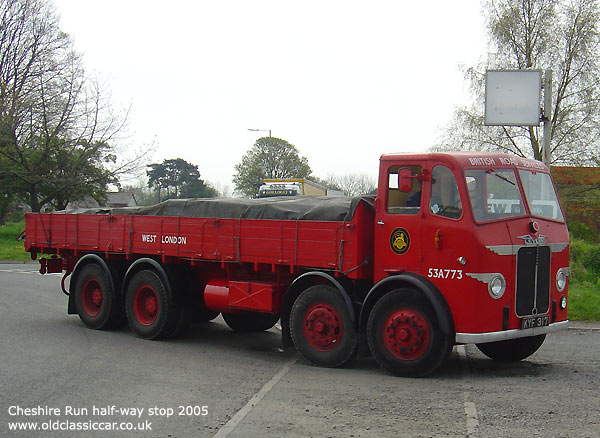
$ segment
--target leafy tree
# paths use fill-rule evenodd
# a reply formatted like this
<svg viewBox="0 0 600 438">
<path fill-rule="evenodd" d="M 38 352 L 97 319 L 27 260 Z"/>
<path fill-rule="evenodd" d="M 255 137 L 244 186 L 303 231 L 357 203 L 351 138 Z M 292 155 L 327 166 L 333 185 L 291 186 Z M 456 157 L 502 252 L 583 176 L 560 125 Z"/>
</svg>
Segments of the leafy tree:
<svg viewBox="0 0 600 438">
<path fill-rule="evenodd" d="M 308 178 L 311 173 L 311 169 L 306 158 L 299 155 L 298 149 L 287 141 L 274 137 L 262 137 L 257 140 L 251 149 L 244 154 L 240 163 L 235 165 L 236 173 L 233 177 L 236 192 L 247 197 L 255 197 L 259 188 L 264 178 Z"/>
<path fill-rule="evenodd" d="M 54 147 L 48 157 L 50 171 L 46 176 L 45 180 L 40 184 L 40 194 L 46 197 L 41 202 L 49 202 L 56 210 L 64 210 L 70 202 L 92 197 L 101 205 L 106 201 L 107 185 L 112 184 L 118 185 L 118 181 L 115 175 L 104 166 L 105 163 L 112 163 L 116 162 L 116 156 L 109 153 L 110 146 L 103 142 L 97 142 L 92 145 L 82 142 L 82 144 L 76 144 L 69 147 Z"/>
<path fill-rule="evenodd" d="M 136 159 L 129 163 L 118 163 L 111 144 L 124 125 L 125 117 L 115 113 L 103 94 L 101 85 L 88 79 L 84 71 L 80 55 L 75 51 L 69 36 L 60 30 L 58 16 L 49 0 L 0 0 L 0 169 L 18 195 L 36 212 L 48 204 L 60 208 L 68 201 L 106 192 L 106 184 L 114 180 L 115 176 L 135 166 Z"/>
<path fill-rule="evenodd" d="M 552 135 L 551 144 L 553 162 L 581 164 L 598 162 L 600 146 L 598 142 L 600 131 L 600 37 L 598 25 L 600 16 L 597 0 L 485 0 L 484 5 L 487 15 L 490 50 L 485 61 L 477 67 L 468 68 L 465 74 L 475 98 L 472 106 L 458 108 L 441 145 L 434 149 L 497 150 L 542 160 L 541 138 L 542 127 L 487 127 L 483 125 L 484 75 L 486 69 L 551 69 L 553 73 L 553 104 L 551 116 Z"/>
<path fill-rule="evenodd" d="M 157 192 L 159 202 L 164 199 L 177 198 L 212 197 L 218 196 L 216 190 L 205 184 L 200 177 L 200 173 L 197 165 L 194 165 L 180 158 L 175 159 L 167 159 L 160 163 L 156 163 L 148 165 L 147 175 L 149 179 L 147 187 L 154 188 Z M 164 196 L 161 195 L 161 190 L 165 191 Z"/>
</svg>

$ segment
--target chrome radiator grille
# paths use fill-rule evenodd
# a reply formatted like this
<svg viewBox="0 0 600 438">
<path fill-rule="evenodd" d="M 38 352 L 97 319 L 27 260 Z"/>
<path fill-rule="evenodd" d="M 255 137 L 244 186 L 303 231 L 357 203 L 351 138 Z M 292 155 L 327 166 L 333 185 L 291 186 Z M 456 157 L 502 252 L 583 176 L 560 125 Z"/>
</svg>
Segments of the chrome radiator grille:
<svg viewBox="0 0 600 438">
<path fill-rule="evenodd" d="M 520 317 L 542 314 L 547 313 L 549 309 L 550 293 L 550 261 L 551 251 L 549 246 L 532 246 L 520 248 L 517 253 L 516 306 L 516 314 Z"/>
</svg>

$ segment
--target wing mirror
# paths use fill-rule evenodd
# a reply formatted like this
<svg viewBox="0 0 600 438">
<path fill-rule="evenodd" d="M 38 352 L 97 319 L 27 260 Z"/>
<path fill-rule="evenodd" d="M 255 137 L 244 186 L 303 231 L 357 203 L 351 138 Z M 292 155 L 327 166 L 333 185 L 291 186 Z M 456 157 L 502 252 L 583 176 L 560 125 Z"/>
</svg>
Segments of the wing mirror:
<svg viewBox="0 0 600 438">
<path fill-rule="evenodd" d="M 414 177 L 410 169 L 408 168 L 401 168 L 398 172 L 398 187 L 401 192 L 409 192 L 412 190 L 412 186 Z"/>
</svg>

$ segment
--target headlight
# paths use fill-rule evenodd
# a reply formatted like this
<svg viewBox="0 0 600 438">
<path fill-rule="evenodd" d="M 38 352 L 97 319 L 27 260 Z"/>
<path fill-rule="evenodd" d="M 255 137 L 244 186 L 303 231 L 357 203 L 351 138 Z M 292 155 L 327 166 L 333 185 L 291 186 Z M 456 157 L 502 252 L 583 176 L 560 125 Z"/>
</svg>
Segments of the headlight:
<svg viewBox="0 0 600 438">
<path fill-rule="evenodd" d="M 504 294 L 506 287 L 506 283 L 504 278 L 501 274 L 497 274 L 488 284 L 488 290 L 491 297 L 495 299 L 499 299 Z"/>
<path fill-rule="evenodd" d="M 566 309 L 567 305 L 567 300 L 566 296 L 563 296 L 560 301 L 560 306 L 562 310 Z"/>
<path fill-rule="evenodd" d="M 556 286 L 558 291 L 561 292 L 565 289 L 567 282 L 567 270 L 563 268 L 562 268 L 557 271 L 556 278 Z"/>
</svg>

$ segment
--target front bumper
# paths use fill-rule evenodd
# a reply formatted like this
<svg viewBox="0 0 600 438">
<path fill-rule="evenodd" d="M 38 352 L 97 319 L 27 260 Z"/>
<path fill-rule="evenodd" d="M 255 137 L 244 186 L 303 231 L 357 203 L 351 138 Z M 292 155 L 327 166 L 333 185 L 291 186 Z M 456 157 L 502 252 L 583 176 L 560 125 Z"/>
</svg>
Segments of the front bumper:
<svg viewBox="0 0 600 438">
<path fill-rule="evenodd" d="M 496 332 L 480 333 L 456 333 L 455 342 L 458 344 L 472 344 L 494 342 L 525 337 L 535 336 L 563 330 L 567 329 L 569 324 L 569 320 L 550 324 L 549 326 L 526 329 L 516 329 Z"/>
</svg>

